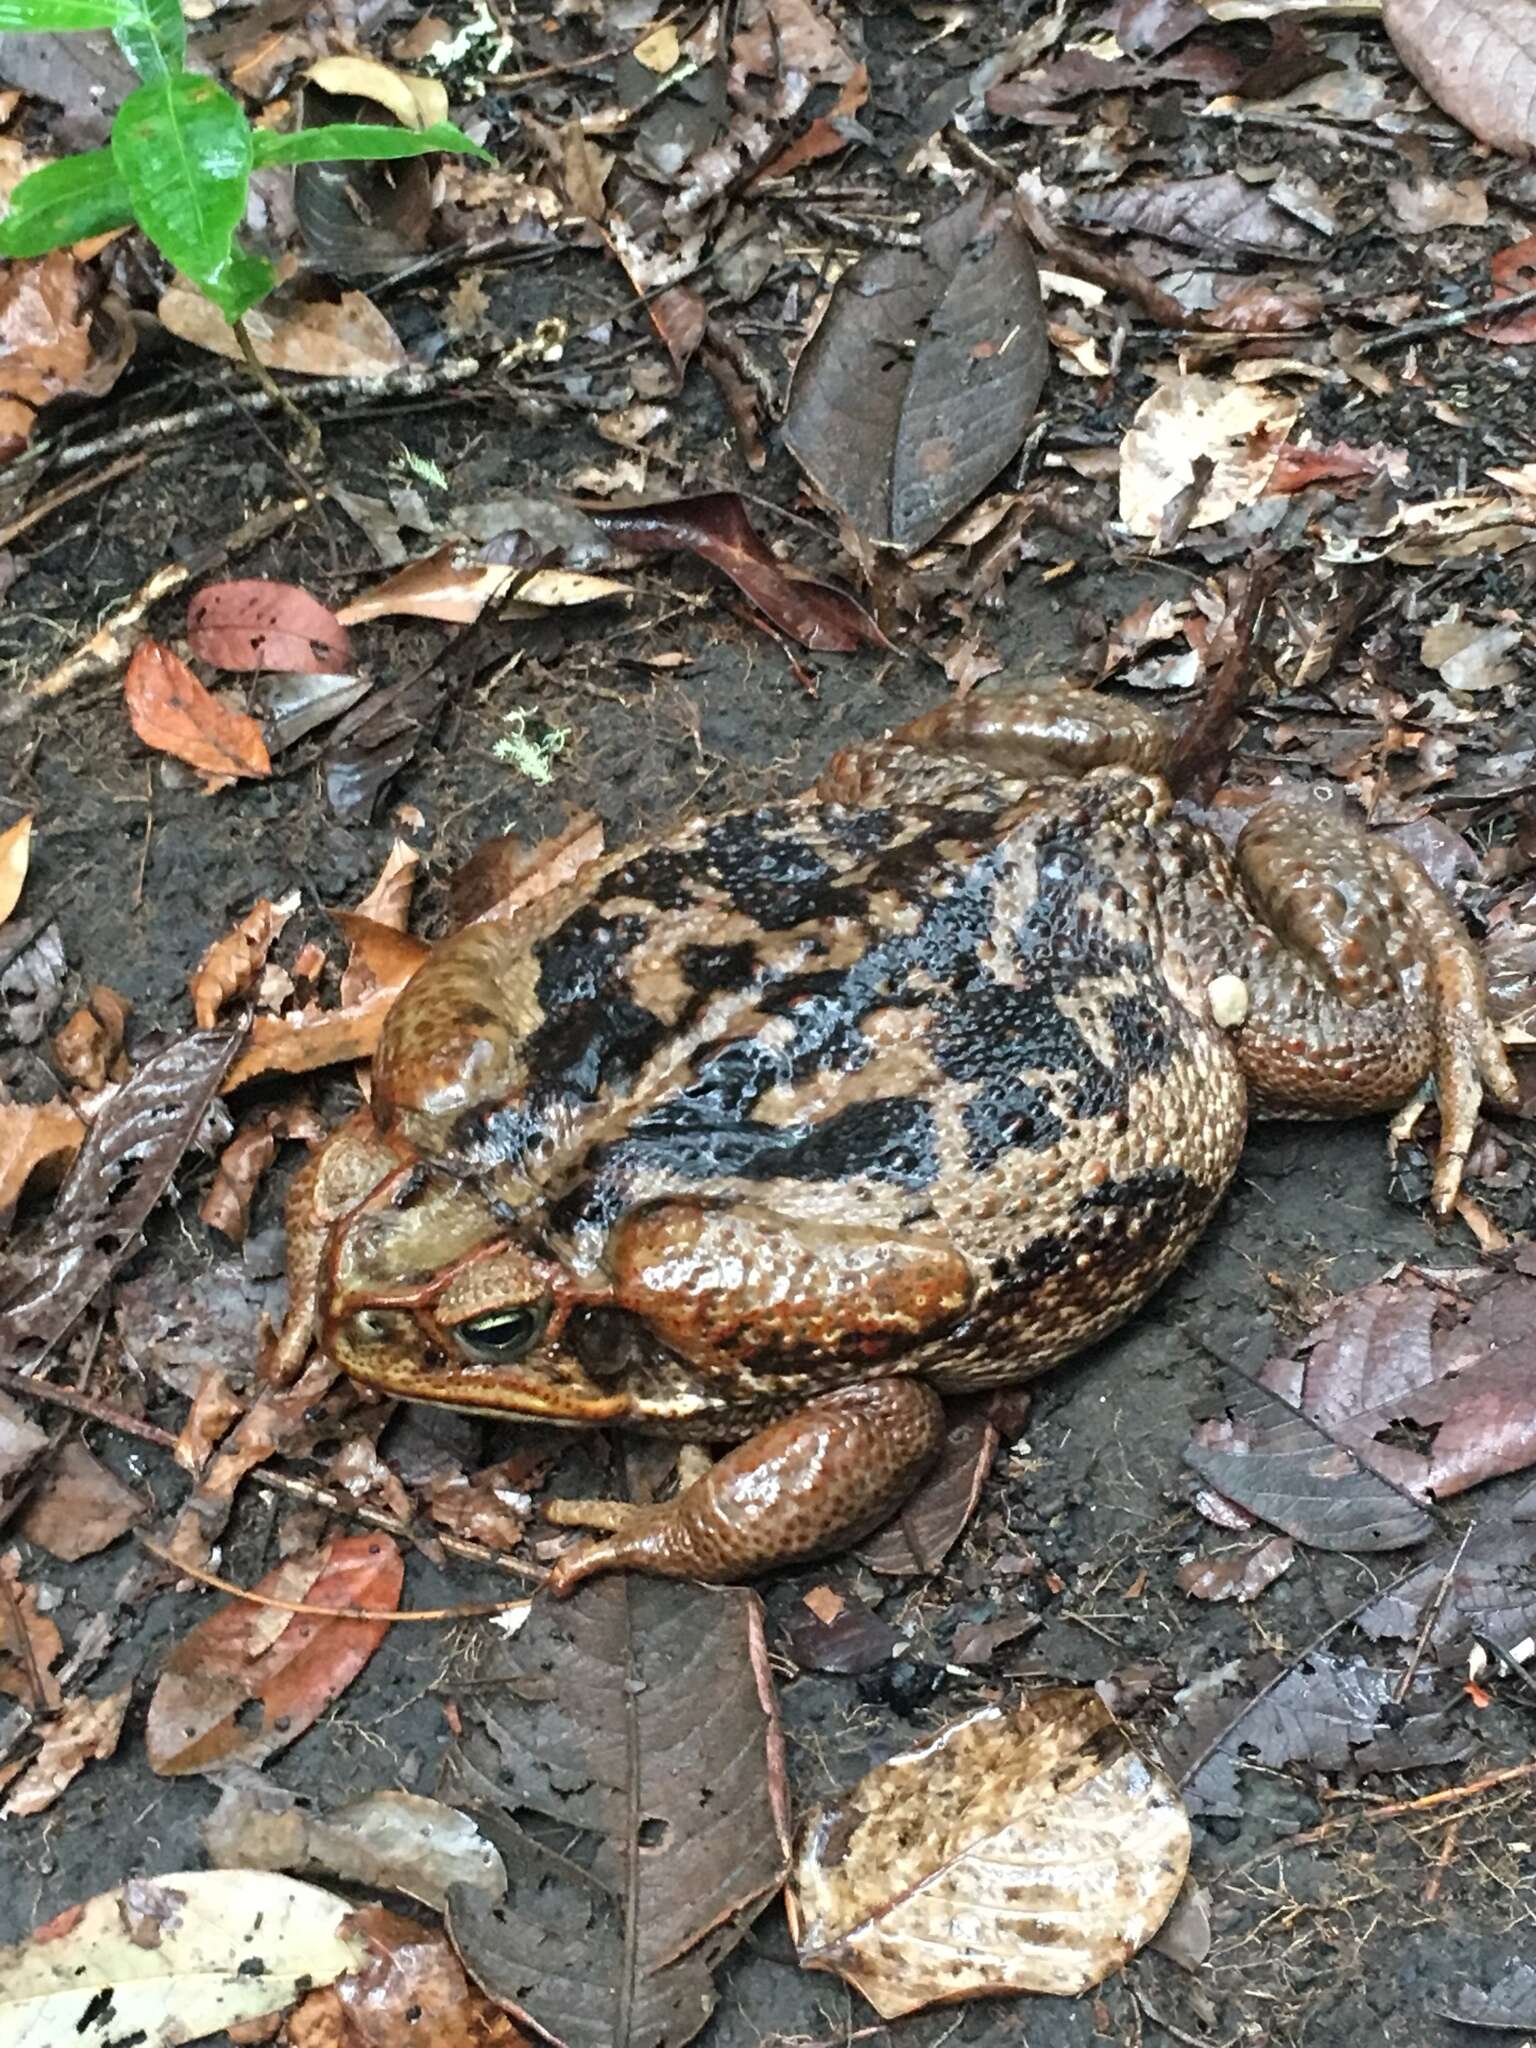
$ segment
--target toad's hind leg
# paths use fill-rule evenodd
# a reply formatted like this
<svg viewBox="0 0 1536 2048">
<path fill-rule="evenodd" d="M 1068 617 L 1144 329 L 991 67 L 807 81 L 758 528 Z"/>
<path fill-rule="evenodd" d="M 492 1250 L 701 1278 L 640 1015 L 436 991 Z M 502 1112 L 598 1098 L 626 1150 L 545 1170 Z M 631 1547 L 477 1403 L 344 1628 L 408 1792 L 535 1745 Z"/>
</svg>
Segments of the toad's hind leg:
<svg viewBox="0 0 1536 2048">
<path fill-rule="evenodd" d="M 1099 768 L 1120 767 L 1149 776 L 1162 774 L 1172 751 L 1173 736 L 1155 713 L 1064 684 L 1052 687 L 1000 689 L 949 700 L 878 741 L 846 749 L 833 758 L 817 784 L 817 794 L 826 801 L 867 804 L 884 801 L 888 793 L 942 802 L 960 789 L 991 784 L 1033 784 L 1045 779 L 1081 776 Z"/>
<path fill-rule="evenodd" d="M 1330 1117 L 1395 1110 L 1433 1075 L 1440 1101 L 1442 1132 L 1434 1179 L 1435 1206 L 1444 1213 L 1454 1204 L 1485 1088 L 1505 1104 L 1517 1100 L 1518 1087 L 1489 1014 L 1480 960 L 1458 916 L 1416 861 L 1390 842 L 1342 820 L 1323 820 L 1278 803 L 1256 813 L 1239 842 L 1236 862 L 1258 922 L 1247 961 L 1233 964 L 1248 985 L 1249 1016 L 1235 1034 L 1235 1048 L 1259 1114 Z"/>
<path fill-rule="evenodd" d="M 557 1562 L 550 1575 L 551 1590 L 562 1596 L 591 1575 L 619 1568 L 726 1583 L 854 1544 L 892 1515 L 939 1455 L 944 1433 L 942 1406 L 935 1392 L 914 1379 L 884 1379 L 839 1390 L 807 1405 L 737 1446 L 673 1500 L 638 1509 L 619 1531 Z"/>
</svg>

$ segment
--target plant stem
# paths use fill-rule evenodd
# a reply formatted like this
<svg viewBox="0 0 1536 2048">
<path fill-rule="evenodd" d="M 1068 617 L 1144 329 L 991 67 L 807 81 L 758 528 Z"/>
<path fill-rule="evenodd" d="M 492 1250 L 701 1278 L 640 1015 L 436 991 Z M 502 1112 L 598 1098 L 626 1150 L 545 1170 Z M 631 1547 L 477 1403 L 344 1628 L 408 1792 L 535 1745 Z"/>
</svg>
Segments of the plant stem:
<svg viewBox="0 0 1536 2048">
<path fill-rule="evenodd" d="M 244 320 L 240 318 L 231 323 L 247 367 L 272 402 L 292 419 L 300 432 L 301 440 L 296 459 L 301 469 L 317 466 L 321 452 L 321 435 L 317 425 L 276 381 L 268 367 L 259 360 Z"/>
</svg>

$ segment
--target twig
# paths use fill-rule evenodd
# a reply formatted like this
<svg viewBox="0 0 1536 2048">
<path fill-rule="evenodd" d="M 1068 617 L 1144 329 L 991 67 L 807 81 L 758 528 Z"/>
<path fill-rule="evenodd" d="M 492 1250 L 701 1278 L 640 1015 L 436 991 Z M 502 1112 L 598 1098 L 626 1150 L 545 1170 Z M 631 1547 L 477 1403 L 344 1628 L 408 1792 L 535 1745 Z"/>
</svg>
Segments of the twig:
<svg viewBox="0 0 1536 2048">
<path fill-rule="evenodd" d="M 383 1609 L 293 1601 L 260 1593 L 188 1562 L 141 1532 L 136 1532 L 140 1545 L 174 1572 L 247 1603 L 300 1616 L 341 1621 L 388 1622 L 435 1622 L 488 1617 L 529 1605 L 527 1596 L 499 1602 L 459 1604 L 455 1606 L 415 1610 Z"/>
<path fill-rule="evenodd" d="M 265 1487 L 326 1508 L 415 1545 L 422 1541 L 422 1532 L 388 1513 L 361 1504 L 343 1492 L 306 1478 L 257 1467 L 249 1476 L 255 1487 Z M 513 1576 L 541 1583 L 547 1575 L 543 1570 L 476 1541 L 434 1531 L 430 1540 L 448 1554 L 473 1563 L 486 1565 Z"/>
<path fill-rule="evenodd" d="M 302 492 L 308 485 L 308 479 L 302 472 L 304 467 L 317 464 L 321 451 L 321 437 L 319 428 L 288 391 L 278 384 L 270 369 L 258 355 L 243 317 L 230 323 L 246 366 L 271 405 L 280 408 L 296 426 L 300 436 L 299 469 L 284 455 L 280 458 Z"/>
<path fill-rule="evenodd" d="M 1436 1861 L 1421 1895 L 1421 1902 L 1426 1908 L 1435 1904 L 1442 1889 L 1446 1873 L 1454 1857 L 1463 1823 L 1462 1818 L 1458 1816 L 1448 1826 Z"/>
<path fill-rule="evenodd" d="M 209 426 L 280 408 L 279 403 L 263 391 L 243 391 L 239 397 L 228 396 L 170 414 L 136 422 L 78 445 L 56 448 L 44 443 L 39 451 L 61 469 L 73 469 L 98 457 L 160 441 L 178 440 Z M 382 400 L 425 395 L 467 380 L 479 372 L 482 363 L 478 357 L 450 358 L 429 368 L 414 368 L 373 379 L 346 376 L 309 380 L 304 389 L 309 402 L 365 396 Z"/>
<path fill-rule="evenodd" d="M 1364 341 L 1354 352 L 1359 357 L 1371 356 L 1427 338 L 1457 330 L 1477 320 L 1485 319 L 1495 323 L 1510 315 L 1536 307 L 1536 288 L 1501 299 L 1494 299 L 1408 323 Z"/>
<path fill-rule="evenodd" d="M 26 511 L 0 528 L 0 548 L 4 548 L 67 504 L 106 486 L 141 467 L 148 459 L 148 453 L 143 451 L 123 456 L 95 474 L 57 487 L 32 504 Z"/>
<path fill-rule="evenodd" d="M 189 562 L 165 564 L 154 572 L 134 595 L 117 608 L 91 638 L 46 675 L 27 684 L 6 706 L 0 706 L 0 724 L 13 722 L 35 703 L 63 694 L 79 682 L 119 664 L 129 652 L 131 637 L 154 605 L 213 568 L 269 538 L 311 507 L 316 497 L 310 495 L 267 506 L 224 539 Z"/>
<path fill-rule="evenodd" d="M 37 1661 L 36 1651 L 27 1628 L 16 1589 L 10 1577 L 4 1570 L 0 1570 L 0 1593 L 10 1620 L 10 1632 L 15 1638 L 15 1655 L 23 1669 L 29 1691 L 34 1715 L 39 1716 L 50 1712 L 50 1703 L 42 1671 Z"/>
<path fill-rule="evenodd" d="M 1208 2041 L 1179 2027 L 1165 2018 L 1146 1998 L 1135 1985 L 1129 1987 L 1131 1999 L 1146 2020 L 1186 2048 L 1213 2048 Z M 1234 2035 L 1221 2048 L 1235 2048 L 1236 2042 L 1242 2037 Z"/>
<path fill-rule="evenodd" d="M 1394 1702 L 1399 1705 L 1406 1700 L 1432 1631 L 1438 1620 L 1471 1534 L 1473 1525 L 1469 1524 L 1463 1534 L 1454 1556 L 1442 1576 L 1434 1596 L 1426 1609 L 1424 1620 L 1411 1657 L 1394 1692 Z"/>
<path fill-rule="evenodd" d="M 132 1416 L 97 1398 L 42 1378 L 28 1376 L 0 1366 L 0 1390 L 60 1407 L 122 1433 L 173 1450 L 179 1440 L 174 1433 Z"/>
<path fill-rule="evenodd" d="M 1390 1802 L 1326 1821 L 1305 1831 L 1284 1838 L 1227 1869 L 1222 1875 L 1233 1878 L 1256 1865 L 1300 1847 L 1308 1846 L 1363 1823 L 1374 1825 L 1389 1819 L 1460 1803 L 1536 1775 L 1536 1757 L 1521 1764 L 1496 1770 L 1464 1784 L 1445 1788 L 1411 1799 Z"/>
</svg>

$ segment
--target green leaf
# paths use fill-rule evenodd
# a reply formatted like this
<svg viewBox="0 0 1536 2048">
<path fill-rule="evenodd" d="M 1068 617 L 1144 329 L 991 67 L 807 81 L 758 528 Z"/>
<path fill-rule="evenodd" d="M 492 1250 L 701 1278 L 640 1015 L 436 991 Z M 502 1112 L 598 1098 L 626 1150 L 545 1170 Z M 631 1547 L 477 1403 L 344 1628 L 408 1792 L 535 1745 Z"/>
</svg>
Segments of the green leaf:
<svg viewBox="0 0 1536 2048">
<path fill-rule="evenodd" d="M 136 0 L 0 0 L 0 31 L 82 31 L 105 27 L 114 28 L 139 12 Z"/>
<path fill-rule="evenodd" d="M 113 128 L 111 152 L 141 226 L 174 266 L 204 286 L 221 276 L 234 257 L 233 237 L 244 210 L 252 158 L 251 129 L 241 108 L 230 93 L 212 79 L 180 71 L 158 83 L 142 85 L 120 107 Z"/>
<path fill-rule="evenodd" d="M 255 162 L 259 165 L 408 158 L 432 152 L 468 153 L 488 162 L 496 161 L 488 151 L 473 142 L 454 123 L 444 121 L 419 130 L 373 124 L 337 123 L 285 134 L 261 129 L 254 132 Z"/>
<path fill-rule="evenodd" d="M 227 256 L 212 272 L 201 275 L 186 274 L 218 307 L 228 321 L 235 322 L 272 291 L 276 282 L 276 273 L 272 263 L 251 254 L 235 243 Z"/>
<path fill-rule="evenodd" d="M 21 179 L 13 190 L 9 211 L 0 223 L 0 258 L 27 258 L 131 223 L 134 216 L 128 191 L 118 175 L 109 149 L 97 149 L 44 166 Z"/>
<path fill-rule="evenodd" d="M 116 38 L 121 50 L 146 82 L 158 83 L 183 70 L 188 39 L 180 0 L 131 0 L 117 23 Z"/>
</svg>

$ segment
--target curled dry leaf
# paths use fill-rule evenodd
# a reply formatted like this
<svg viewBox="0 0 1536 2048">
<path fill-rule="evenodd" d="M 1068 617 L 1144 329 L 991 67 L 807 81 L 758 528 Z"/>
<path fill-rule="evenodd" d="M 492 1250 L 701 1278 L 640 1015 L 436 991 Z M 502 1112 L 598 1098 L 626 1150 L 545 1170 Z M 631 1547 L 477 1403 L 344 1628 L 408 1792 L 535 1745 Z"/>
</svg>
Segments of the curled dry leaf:
<svg viewBox="0 0 1536 2048">
<path fill-rule="evenodd" d="M 604 839 L 602 823 L 590 814 L 580 814 L 562 831 L 531 849 L 512 834 L 484 842 L 448 882 L 450 928 L 481 921 L 507 921 L 525 906 L 571 881 L 583 866 L 601 856 Z"/>
<path fill-rule="evenodd" d="M 1171 502 L 1196 484 L 1198 462 L 1210 467 L 1182 526 L 1186 530 L 1215 525 L 1264 494 L 1299 410 L 1299 401 L 1270 388 L 1195 374 L 1178 374 L 1167 379 L 1143 402 L 1122 444 L 1120 471 L 1120 518 L 1132 534 L 1148 539 L 1158 535 Z"/>
<path fill-rule="evenodd" d="M 605 577 L 557 568 L 538 570 L 528 575 L 511 564 L 490 564 L 474 560 L 462 543 L 450 542 L 429 556 L 412 563 L 341 610 L 337 616 L 347 626 L 379 617 L 397 615 L 430 618 L 448 623 L 467 624 L 476 620 L 489 602 L 505 593 L 517 578 L 516 601 L 536 606 L 564 607 L 629 596 L 628 586 Z"/>
<path fill-rule="evenodd" d="M 105 984 L 91 987 L 89 1003 L 78 1009 L 53 1037 L 51 1049 L 56 1068 L 66 1080 L 92 1094 L 101 1089 L 110 1080 L 125 1081 L 130 1070 L 123 1049 L 124 1033 L 132 1005 Z"/>
<path fill-rule="evenodd" d="M 1193 1597 L 1209 1601 L 1235 1600 L 1246 1603 L 1256 1598 L 1294 1563 L 1295 1545 L 1288 1537 L 1272 1537 L 1258 1544 L 1217 1557 L 1199 1557 L 1181 1566 L 1176 1575 L 1180 1588 Z"/>
<path fill-rule="evenodd" d="M 211 1029 L 224 1005 L 235 996 L 247 993 L 257 982 L 272 947 L 299 903 L 297 891 L 276 904 L 262 897 L 233 928 L 210 946 L 187 981 L 198 1028 Z"/>
<path fill-rule="evenodd" d="M 238 1760 L 256 1768 L 303 1733 L 364 1667 L 391 1624 L 386 1620 L 327 1619 L 278 1611 L 239 1599 L 217 1610 L 182 1639 L 167 1661 L 151 1702 L 144 1734 L 150 1768 L 162 1775 L 182 1775 Z M 335 1538 L 321 1553 L 284 1562 L 258 1584 L 257 1593 L 326 1608 L 392 1609 L 403 1584 L 403 1559 L 395 1545 L 379 1534 Z M 248 1717 L 253 1702 L 261 1706 L 260 1718 Z"/>
<path fill-rule="evenodd" d="M 1019 449 L 1039 399 L 1049 359 L 1036 265 L 1009 203 L 984 188 L 924 232 L 921 248 L 884 250 L 860 262 L 839 281 L 829 308 L 798 359 L 783 431 L 785 444 L 819 491 L 869 540 L 909 552 L 925 544 L 975 499 Z"/>
<path fill-rule="evenodd" d="M 1383 22 L 1400 58 L 1438 104 L 1484 143 L 1519 158 L 1536 154 L 1536 0 L 1384 0 Z"/>
<path fill-rule="evenodd" d="M 32 814 L 27 814 L 0 833 L 0 925 L 10 918 L 18 904 L 28 869 L 33 821 Z"/>
<path fill-rule="evenodd" d="M 332 611 L 300 587 L 259 579 L 246 579 L 216 583 L 197 593 L 188 606 L 187 635 L 189 650 L 196 657 L 228 670 L 247 671 L 262 669 L 293 673 L 345 673 L 351 661 L 347 633 Z"/>
<path fill-rule="evenodd" d="M 0 265 L 0 452 L 15 452 L 28 439 L 37 409 L 68 393 L 99 396 L 111 389 L 134 351 L 135 331 L 121 302 L 111 297 L 94 304 L 94 280 L 68 249 L 57 249 L 38 260 Z"/>
<path fill-rule="evenodd" d="M 896 1516 L 858 1548 L 858 1557 L 874 1571 L 899 1576 L 936 1571 L 970 1520 L 994 1460 L 1000 1439 L 987 1400 L 953 1403 L 947 1412 L 945 1441 L 938 1464 L 904 1504 Z"/>
<path fill-rule="evenodd" d="M 964 1997 L 1023 1991 L 1072 1995 L 1093 1988 L 1157 1932 L 1179 1892 L 1190 1854 L 1190 1824 L 1171 1781 L 1141 1758 L 1093 1690 L 1060 1689 L 1035 1695 L 1013 1711 L 986 1708 L 875 1768 L 836 1804 L 814 1810 L 806 1823 L 788 1902 L 802 1964 L 835 1972 L 854 1984 L 885 2019 Z"/>
<path fill-rule="evenodd" d="M 41 1749 L 11 1787 L 3 1812 L 5 1818 L 27 1817 L 46 1811 L 89 1762 L 114 1755 L 133 1690 L 131 1683 L 97 1701 L 80 1694 L 65 1701 L 57 1717 L 45 1725 Z M 4 1994 L 0 1993 L 0 2013 Z"/>
<path fill-rule="evenodd" d="M 512 2048 L 534 2048 L 528 2036 L 471 1982 L 445 1934 L 377 1904 L 361 1906 L 347 1927 L 367 1941 L 367 1960 L 326 1988 L 309 1993 L 291 2017 L 285 2031 L 293 2042 L 376 2044 L 376 2048 Z"/>
<path fill-rule="evenodd" d="M 258 360 L 266 367 L 310 376 L 376 379 L 406 368 L 408 360 L 403 346 L 381 311 L 359 291 L 348 291 L 336 305 L 313 300 L 281 313 L 259 305 L 245 314 L 245 324 Z M 163 325 L 179 338 L 230 360 L 244 361 L 237 337 L 217 309 L 199 291 L 177 284 L 164 293 L 156 310 Z"/>
<path fill-rule="evenodd" d="M 248 1233 L 250 1207 L 261 1179 L 277 1154 L 277 1133 L 263 1121 L 237 1132 L 220 1154 L 213 1179 L 197 1211 L 201 1221 L 218 1230 L 234 1244 L 243 1244 Z"/>
<path fill-rule="evenodd" d="M 741 498 L 733 492 L 711 492 L 694 497 L 592 513 L 593 522 L 617 545 L 640 555 L 686 548 L 722 571 L 782 630 L 815 652 L 852 652 L 862 644 L 890 646 L 871 618 L 851 597 L 780 562 L 753 528 Z"/>
<path fill-rule="evenodd" d="M 374 1791 L 329 1811 L 317 1811 L 310 1801 L 264 1781 L 228 1785 L 200 1832 L 215 1866 L 311 1871 L 375 1890 L 392 1890 L 443 1912 L 449 1885 L 461 1884 L 499 1899 L 506 1891 L 507 1875 L 503 1861 L 467 1815 L 436 1800 L 397 1790 Z"/>
<path fill-rule="evenodd" d="M 367 894 L 355 907 L 355 915 L 403 932 L 408 924 L 412 893 L 421 865 L 421 857 L 418 851 L 403 839 L 395 838 L 378 879 Z"/>
<path fill-rule="evenodd" d="M 139 645 L 129 662 L 124 684 L 125 700 L 135 733 L 146 745 L 184 761 L 210 779 L 209 792 L 240 776 L 258 778 L 270 775 L 270 759 L 258 722 L 215 698 L 176 653 L 148 639 Z"/>
<path fill-rule="evenodd" d="M 173 2048 L 286 2009 L 303 1989 L 328 1983 L 366 1958 L 365 1945 L 347 1930 L 352 1902 L 285 1876 L 253 1871 L 193 1871 L 131 1880 L 63 1912 L 21 1944 L 0 1951 L 0 2028 L 9 2048 L 57 2048 L 57 2043 L 83 2041 L 82 2014 L 109 2015 L 113 2039 Z"/>
</svg>

